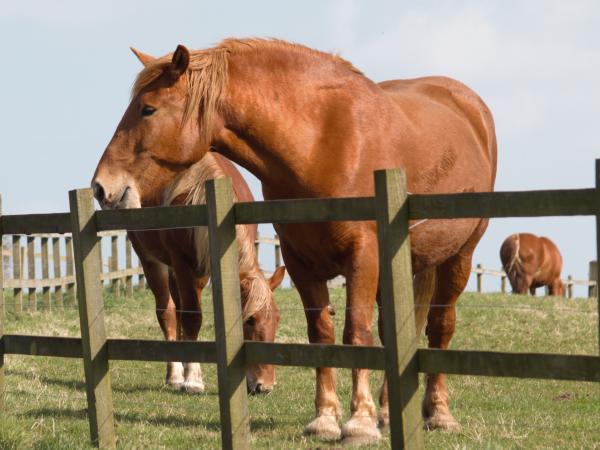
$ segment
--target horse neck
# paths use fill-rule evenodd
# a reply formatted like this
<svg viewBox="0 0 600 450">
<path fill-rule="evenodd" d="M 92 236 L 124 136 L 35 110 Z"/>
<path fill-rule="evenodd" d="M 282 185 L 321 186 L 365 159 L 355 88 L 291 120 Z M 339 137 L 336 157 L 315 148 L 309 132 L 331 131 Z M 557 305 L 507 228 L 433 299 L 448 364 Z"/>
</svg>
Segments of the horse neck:
<svg viewBox="0 0 600 450">
<path fill-rule="evenodd" d="M 340 101 L 332 89 L 318 89 L 323 86 L 343 86 L 346 80 L 354 80 L 351 84 L 372 83 L 365 78 L 346 69 L 326 66 L 333 65 L 332 61 L 324 61 L 325 70 L 299 70 L 296 64 L 272 58 L 263 60 L 250 59 L 250 53 L 230 56 L 228 86 L 222 100 L 221 115 L 223 125 L 213 145 L 217 151 L 252 172 L 263 183 L 263 192 L 276 192 L 280 198 L 315 194 L 310 177 L 324 162 L 324 158 L 338 159 L 343 145 L 323 146 L 323 129 L 326 124 L 320 114 L 324 110 L 335 111 L 338 127 L 342 122 L 343 108 L 336 110 L 334 101 Z M 294 89 L 288 89 L 293 82 Z"/>
</svg>

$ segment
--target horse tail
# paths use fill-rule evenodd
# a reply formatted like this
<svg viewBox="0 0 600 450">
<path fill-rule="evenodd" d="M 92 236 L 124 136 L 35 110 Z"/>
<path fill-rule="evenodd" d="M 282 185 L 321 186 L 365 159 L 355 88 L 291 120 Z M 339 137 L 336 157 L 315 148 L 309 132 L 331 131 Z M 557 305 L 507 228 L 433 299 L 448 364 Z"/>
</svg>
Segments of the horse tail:
<svg viewBox="0 0 600 450">
<path fill-rule="evenodd" d="M 426 321 L 429 310 L 429 307 L 435 290 L 436 278 L 436 268 L 434 267 L 426 270 L 415 275 L 413 279 L 413 285 L 415 308 L 415 320 L 417 336 L 419 336 Z"/>
<path fill-rule="evenodd" d="M 520 257 L 520 237 L 518 233 L 515 233 L 512 242 L 512 247 L 511 249 L 512 257 L 507 266 L 504 267 L 505 271 L 509 277 L 522 268 L 522 261 Z"/>
</svg>

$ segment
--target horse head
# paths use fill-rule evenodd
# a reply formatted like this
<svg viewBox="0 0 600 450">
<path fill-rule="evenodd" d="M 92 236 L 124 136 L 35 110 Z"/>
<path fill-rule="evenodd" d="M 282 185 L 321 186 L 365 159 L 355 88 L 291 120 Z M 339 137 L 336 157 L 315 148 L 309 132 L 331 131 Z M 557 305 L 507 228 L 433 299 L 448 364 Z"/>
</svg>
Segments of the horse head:
<svg viewBox="0 0 600 450">
<path fill-rule="evenodd" d="M 240 273 L 241 298 L 242 302 L 244 325 L 243 323 L 244 337 L 247 340 L 266 342 L 273 342 L 280 318 L 279 312 L 275 302 L 273 292 L 282 282 L 286 269 L 282 266 L 275 270 L 271 278 L 266 279 L 262 273 L 256 274 Z M 254 394 L 267 393 L 271 392 L 276 381 L 275 376 L 275 369 L 273 365 L 266 365 L 249 365 L 246 373 L 249 392 Z"/>
<path fill-rule="evenodd" d="M 170 180 L 196 162 L 206 153 L 207 149 L 201 142 L 197 120 L 187 120 L 189 115 L 198 109 L 190 108 L 188 100 L 188 86 L 190 55 L 185 47 L 179 45 L 174 53 L 161 58 L 155 58 L 132 49 L 144 66 L 135 83 L 131 100 L 120 122 L 97 167 L 91 184 L 96 198 L 103 209 L 117 209 L 156 205 L 160 200 L 159 193 Z"/>
</svg>

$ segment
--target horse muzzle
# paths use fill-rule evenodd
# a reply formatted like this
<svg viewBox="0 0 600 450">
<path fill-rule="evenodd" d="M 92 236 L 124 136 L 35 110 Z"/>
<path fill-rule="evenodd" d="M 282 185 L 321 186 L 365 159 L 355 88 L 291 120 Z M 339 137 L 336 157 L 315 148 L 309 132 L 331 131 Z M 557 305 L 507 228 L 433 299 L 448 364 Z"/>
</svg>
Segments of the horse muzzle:
<svg viewBox="0 0 600 450">
<path fill-rule="evenodd" d="M 127 184 L 117 187 L 110 187 L 96 178 L 92 182 L 91 186 L 95 197 L 102 209 L 123 209 L 138 208 L 142 206 L 139 198 L 139 194 L 135 188 Z"/>
</svg>

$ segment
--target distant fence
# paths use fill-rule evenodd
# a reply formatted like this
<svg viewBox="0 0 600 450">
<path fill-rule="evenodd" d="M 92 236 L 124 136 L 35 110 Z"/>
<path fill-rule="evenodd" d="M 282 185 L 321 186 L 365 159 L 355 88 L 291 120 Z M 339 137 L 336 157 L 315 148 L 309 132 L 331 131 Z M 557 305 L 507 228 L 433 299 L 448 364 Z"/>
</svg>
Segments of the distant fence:
<svg viewBox="0 0 600 450">
<path fill-rule="evenodd" d="M 12 289 L 15 301 L 15 312 L 21 312 L 25 293 L 28 301 L 24 303 L 25 309 L 36 310 L 36 292 L 42 291 L 43 309 L 50 309 L 53 305 L 57 307 L 73 302 L 76 282 L 73 270 L 73 252 L 71 235 L 53 234 L 12 235 L 12 245 L 3 248 L 4 289 Z M 133 293 L 133 286 L 137 284 L 141 290 L 146 286 L 144 273 L 142 267 L 133 263 L 131 243 L 125 230 L 117 230 L 97 233 L 102 241 L 108 241 L 109 246 L 100 244 L 101 276 L 102 283 L 109 283 L 115 296 L 129 298 Z M 470 272 L 476 276 L 476 292 L 484 292 L 484 277 L 500 278 L 500 292 L 507 293 L 510 289 L 506 273 L 500 269 L 485 268 L 479 263 Z M 566 298 L 573 298 L 573 286 L 584 286 L 588 288 L 588 297 L 593 298 L 597 296 L 595 276 L 597 272 L 596 261 L 589 261 L 589 280 L 574 279 L 571 275 L 562 280 L 566 288 Z M 274 267 L 277 268 L 283 264 L 279 237 L 258 236 L 255 243 L 257 254 L 263 246 L 272 246 Z M 333 288 L 345 286 L 345 278 L 340 276 L 328 281 L 328 287 Z M 110 248 L 108 257 L 103 258 L 102 248 Z M 120 268 L 123 254 L 125 255 L 124 266 Z"/>
<path fill-rule="evenodd" d="M 73 242 L 71 234 L 46 233 L 48 234 L 11 235 L 9 246 L 3 248 L 4 289 L 12 289 L 14 301 L 14 312 L 19 313 L 24 309 L 34 311 L 38 309 L 37 293 L 41 291 L 42 297 L 41 309 L 46 310 L 74 302 L 75 296 L 76 280 L 74 270 Z M 114 296 L 132 297 L 134 281 L 142 288 L 146 286 L 142 267 L 133 265 L 132 246 L 124 230 L 97 233 L 101 240 L 100 249 L 102 249 L 102 241 L 109 241 L 110 254 L 105 260 L 100 250 L 101 283 L 110 283 Z M 119 268 L 121 253 L 124 252 L 125 268 Z"/>
<path fill-rule="evenodd" d="M 245 449 L 251 446 L 249 411 L 244 368 L 251 364 L 271 364 L 288 366 L 358 368 L 385 370 L 388 382 L 391 444 L 393 448 L 423 449 L 424 445 L 423 426 L 419 397 L 419 373 L 437 373 L 600 382 L 600 359 L 598 355 L 547 354 L 417 348 L 409 227 L 409 220 L 587 215 L 596 217 L 596 254 L 600 253 L 600 160 L 596 160 L 596 188 L 565 190 L 408 195 L 403 170 L 376 171 L 374 179 L 375 197 L 306 199 L 235 203 L 230 179 L 209 180 L 206 187 L 207 204 L 152 208 L 95 211 L 91 188 L 69 192 L 70 213 L 0 216 L 0 234 L 65 233 L 72 232 L 81 338 L 17 335 L 3 335 L 4 307 L 1 270 L 0 275 L 0 410 L 4 410 L 4 354 L 83 358 L 91 439 L 99 447 L 116 448 L 116 441 L 109 360 L 216 362 L 219 393 L 221 444 L 226 449 Z M 242 223 L 310 223 L 331 221 L 376 221 L 380 264 L 379 281 L 385 346 L 272 343 L 244 341 L 237 252 L 235 246 L 235 225 Z M 97 232 L 126 229 L 137 230 L 192 227 L 208 226 L 215 325 L 215 342 L 110 339 L 106 337 L 98 239 Z"/>
<path fill-rule="evenodd" d="M 34 311 L 38 308 L 36 293 L 42 292 L 42 311 L 74 302 L 76 281 L 73 269 L 73 247 L 71 234 L 50 233 L 46 234 L 17 235 L 7 236 L 9 240 L 2 250 L 4 275 L 4 289 L 12 289 L 14 300 L 14 312 L 19 313 L 24 309 Z M 118 298 L 123 297 L 127 298 L 133 296 L 133 286 L 137 284 L 141 290 L 146 287 L 144 272 L 139 263 L 134 265 L 132 246 L 125 230 L 98 232 L 100 238 L 101 278 L 102 283 L 109 283 L 114 295 Z M 279 239 L 275 237 L 258 236 L 255 243 L 257 254 L 263 246 L 273 246 L 273 257 L 275 269 L 283 264 Z M 345 278 L 337 277 L 328 283 L 329 287 L 341 287 L 345 285 Z M 109 255 L 104 258 L 102 249 L 109 247 Z M 270 276 L 270 270 L 265 273 Z"/>
<path fill-rule="evenodd" d="M 562 280 L 566 288 L 566 297 L 570 299 L 573 298 L 573 286 L 588 286 L 588 297 L 593 298 L 597 297 L 597 283 L 596 279 L 598 271 L 597 270 L 597 261 L 590 261 L 589 266 L 589 280 L 579 280 L 575 279 L 569 274 L 567 278 Z M 481 264 L 477 264 L 475 268 L 470 272 L 476 275 L 476 288 L 477 292 L 483 292 L 483 280 L 484 276 L 500 277 L 500 290 L 503 294 L 507 292 L 507 275 L 503 270 L 483 268 Z M 546 287 L 546 294 L 548 293 L 548 289 Z"/>
</svg>

